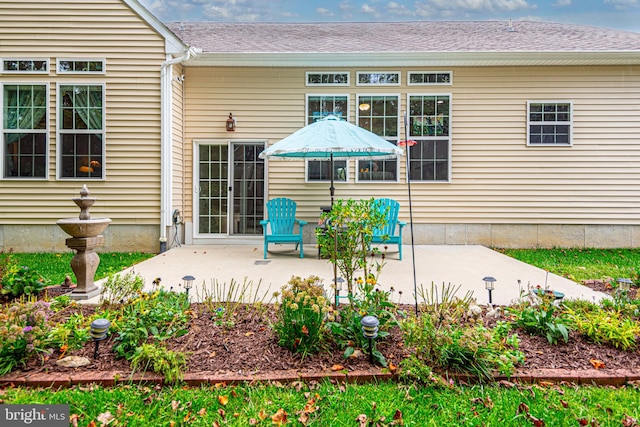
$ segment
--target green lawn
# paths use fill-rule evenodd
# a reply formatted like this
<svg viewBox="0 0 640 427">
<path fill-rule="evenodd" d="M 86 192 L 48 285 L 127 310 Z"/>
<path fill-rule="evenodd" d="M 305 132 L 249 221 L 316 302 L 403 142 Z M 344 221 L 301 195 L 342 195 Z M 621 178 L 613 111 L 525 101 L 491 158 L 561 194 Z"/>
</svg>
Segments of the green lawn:
<svg viewBox="0 0 640 427">
<path fill-rule="evenodd" d="M 71 414 L 78 416 L 78 425 L 85 426 L 114 418 L 109 425 L 146 426 L 246 426 L 297 425 L 320 426 L 497 426 L 501 427 L 538 425 L 551 426 L 633 426 L 633 420 L 640 420 L 640 391 L 635 388 L 617 388 L 552 386 L 544 387 L 525 385 L 513 388 L 497 386 L 472 386 L 443 388 L 417 387 L 387 382 L 367 385 L 335 384 L 322 382 L 317 384 L 269 385 L 261 385 L 158 388 L 126 385 L 110 388 L 95 386 L 76 387 L 57 391 L 48 390 L 8 389 L 1 392 L 4 403 L 70 404 Z"/>
</svg>

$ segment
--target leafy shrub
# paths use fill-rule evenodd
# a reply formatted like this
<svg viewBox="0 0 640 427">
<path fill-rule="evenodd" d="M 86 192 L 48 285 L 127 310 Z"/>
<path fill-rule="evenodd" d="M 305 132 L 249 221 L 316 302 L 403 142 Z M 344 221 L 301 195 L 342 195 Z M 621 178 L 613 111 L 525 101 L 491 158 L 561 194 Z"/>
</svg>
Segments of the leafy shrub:
<svg viewBox="0 0 640 427">
<path fill-rule="evenodd" d="M 443 321 L 432 313 L 422 313 L 419 318 L 412 317 L 400 323 L 404 334 L 405 346 L 410 347 L 415 347 L 415 353 L 401 362 L 401 367 L 410 371 L 405 374 L 411 376 L 411 370 L 422 364 L 438 369 L 468 374 L 477 378 L 482 381 L 492 379 L 496 371 L 509 376 L 514 371 L 516 366 L 524 361 L 524 355 L 518 350 L 519 340 L 515 334 L 509 335 L 510 328 L 506 322 L 499 322 L 497 327 L 490 330 L 480 324 L 466 326 L 455 322 Z"/>
<path fill-rule="evenodd" d="M 125 274 L 113 274 L 108 277 L 103 284 L 100 296 L 100 302 L 103 304 L 121 304 L 126 302 L 138 295 L 144 289 L 144 279 L 140 276 L 133 272 L 129 272 Z"/>
<path fill-rule="evenodd" d="M 374 198 L 366 200 L 340 199 L 333 204 L 331 211 L 322 214 L 321 219 L 328 227 L 317 229 L 317 238 L 321 253 L 325 257 L 340 270 L 348 286 L 348 293 L 352 295 L 356 270 L 363 270 L 363 277 L 368 278 L 376 267 L 373 263 L 374 259 L 368 257 L 372 253 L 376 253 L 376 249 L 370 249 L 374 229 L 381 228 L 386 224 L 386 213 L 374 207 Z"/>
<path fill-rule="evenodd" d="M 149 369 L 164 376 L 167 383 L 175 383 L 181 380 L 187 365 L 185 354 L 176 352 L 169 350 L 164 347 L 153 344 L 143 344 L 136 349 L 131 359 L 131 366 L 134 371 L 140 368 L 145 372 Z"/>
<path fill-rule="evenodd" d="M 112 323 L 112 330 L 116 333 L 114 349 L 117 356 L 131 359 L 137 347 L 150 338 L 158 340 L 163 340 L 173 337 L 178 337 L 187 333 L 185 326 L 189 318 L 187 311 L 190 305 L 184 294 L 178 294 L 171 292 L 161 290 L 151 293 L 144 293 L 129 301 L 122 308 L 116 319 Z"/>
<path fill-rule="evenodd" d="M 552 304 L 544 304 L 536 306 L 514 306 L 507 309 L 509 313 L 515 316 L 513 323 L 527 333 L 546 337 L 549 343 L 555 345 L 562 338 L 566 344 L 569 338 L 569 329 L 560 317 L 556 316 L 556 307 Z"/>
<path fill-rule="evenodd" d="M 49 304 L 43 301 L 29 302 L 15 302 L 9 305 L 0 306 L 0 376 L 10 372 L 18 366 L 25 366 L 27 361 L 35 355 L 47 353 L 46 338 L 49 332 L 47 321 L 49 313 Z"/>
<path fill-rule="evenodd" d="M 91 339 L 90 326 L 82 313 L 74 313 L 69 316 L 66 322 L 59 323 L 52 327 L 47 338 L 47 344 L 60 350 L 63 355 L 70 350 L 74 350 L 82 348 L 84 344 Z"/>
<path fill-rule="evenodd" d="M 39 294 L 48 284 L 48 280 L 26 266 L 22 266 L 12 263 L 8 263 L 4 268 L 2 279 L 0 283 L 2 289 L 0 291 L 3 295 L 7 295 L 13 298 L 17 298 L 23 295 L 29 296 Z"/>
<path fill-rule="evenodd" d="M 376 317 L 380 321 L 378 336 L 374 342 L 389 335 L 388 329 L 398 325 L 397 315 L 404 316 L 404 313 L 397 310 L 397 306 L 390 301 L 390 293 L 375 289 L 376 279 L 371 275 L 365 282 L 361 279 L 356 280 L 358 291 L 354 294 L 349 295 L 349 302 L 338 310 L 339 317 L 336 321 L 328 322 L 327 325 L 340 348 L 344 349 L 344 358 L 350 357 L 354 352 L 356 348 L 366 349 L 369 345 L 369 341 L 363 336 L 361 322 L 362 318 L 369 315 Z M 376 361 L 383 366 L 387 365 L 385 357 L 374 347 L 373 356 Z"/>
<path fill-rule="evenodd" d="M 76 304 L 76 302 L 72 300 L 69 295 L 59 295 L 51 300 L 50 305 L 50 309 L 54 312 L 58 312 L 72 305 Z"/>
<path fill-rule="evenodd" d="M 623 350 L 629 350 L 635 348 L 637 335 L 640 335 L 640 325 L 632 319 L 623 317 L 619 312 L 613 311 L 598 310 L 590 312 L 579 312 L 568 309 L 567 316 L 568 318 L 577 331 L 585 335 L 597 344 L 606 343 Z"/>
<path fill-rule="evenodd" d="M 292 277 L 288 284 L 282 288 L 282 299 L 277 308 L 277 320 L 273 327 L 279 339 L 279 345 L 297 353 L 301 353 L 303 357 L 309 354 L 318 353 L 325 345 L 325 317 L 330 308 L 324 294 L 324 290 L 320 282 L 320 277 L 311 276 L 303 280 L 299 277 Z"/>
</svg>

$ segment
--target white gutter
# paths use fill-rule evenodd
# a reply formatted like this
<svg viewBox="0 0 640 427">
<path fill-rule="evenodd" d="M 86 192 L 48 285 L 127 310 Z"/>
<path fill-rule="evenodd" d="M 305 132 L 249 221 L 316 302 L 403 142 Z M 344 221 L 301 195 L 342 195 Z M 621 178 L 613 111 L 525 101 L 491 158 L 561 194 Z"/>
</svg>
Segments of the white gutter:
<svg viewBox="0 0 640 427">
<path fill-rule="evenodd" d="M 181 57 L 168 60 L 162 63 L 160 76 L 161 82 L 161 180 L 160 206 L 161 208 L 160 217 L 160 252 L 166 251 L 167 233 L 167 228 L 171 223 L 171 200 L 172 178 L 172 163 L 171 159 L 172 143 L 172 122 L 171 118 L 172 108 L 172 75 L 171 68 L 174 64 L 181 63 L 197 56 L 202 51 L 191 46 L 186 53 Z"/>
</svg>

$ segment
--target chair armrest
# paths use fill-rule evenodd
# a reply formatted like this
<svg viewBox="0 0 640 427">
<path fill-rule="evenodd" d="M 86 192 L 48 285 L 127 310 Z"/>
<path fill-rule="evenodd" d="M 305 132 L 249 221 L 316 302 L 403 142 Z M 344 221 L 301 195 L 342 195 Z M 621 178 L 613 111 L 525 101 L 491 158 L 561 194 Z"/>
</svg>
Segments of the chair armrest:
<svg viewBox="0 0 640 427">
<path fill-rule="evenodd" d="M 260 223 L 260 225 L 267 225 L 269 222 L 269 220 L 267 219 L 263 220 L 261 220 Z"/>
<path fill-rule="evenodd" d="M 301 220 L 296 219 L 295 221 L 299 223 L 300 226 L 303 226 L 307 224 L 307 221 Z"/>
<path fill-rule="evenodd" d="M 407 223 L 404 221 L 398 221 L 397 223 L 401 230 L 404 226 L 406 226 Z"/>
</svg>

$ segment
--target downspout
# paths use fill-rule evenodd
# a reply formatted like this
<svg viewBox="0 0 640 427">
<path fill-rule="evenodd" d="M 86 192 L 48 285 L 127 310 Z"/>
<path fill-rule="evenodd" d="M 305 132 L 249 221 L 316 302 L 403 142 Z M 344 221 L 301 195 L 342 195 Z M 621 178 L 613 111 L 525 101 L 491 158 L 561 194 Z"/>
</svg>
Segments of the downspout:
<svg viewBox="0 0 640 427">
<path fill-rule="evenodd" d="M 171 224 L 171 200 L 172 178 L 172 123 L 171 119 L 172 105 L 172 76 L 171 67 L 175 64 L 181 63 L 197 56 L 202 51 L 191 46 L 186 53 L 181 57 L 168 60 L 162 63 L 161 68 L 161 163 L 161 190 L 160 228 L 160 253 L 166 252 L 167 232 L 168 224 Z"/>
</svg>

